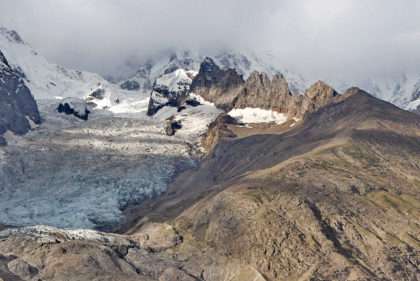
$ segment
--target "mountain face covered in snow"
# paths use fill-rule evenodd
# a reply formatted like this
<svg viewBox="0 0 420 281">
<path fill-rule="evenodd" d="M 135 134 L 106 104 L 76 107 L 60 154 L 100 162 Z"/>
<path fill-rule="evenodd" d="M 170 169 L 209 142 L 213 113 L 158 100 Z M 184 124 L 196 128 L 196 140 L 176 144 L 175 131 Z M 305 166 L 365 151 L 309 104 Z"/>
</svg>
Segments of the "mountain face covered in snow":
<svg viewBox="0 0 420 281">
<path fill-rule="evenodd" d="M 148 109 L 148 115 L 154 115 L 158 110 L 164 106 L 168 105 L 173 106 L 179 106 L 188 98 L 190 91 L 190 87 L 195 76 L 197 73 L 191 70 L 187 71 L 184 69 L 179 68 L 172 72 L 161 76 L 157 78 L 154 84 L 150 98 Z"/>
<path fill-rule="evenodd" d="M 401 74 L 390 75 L 386 77 L 379 77 L 369 78 L 361 81 L 353 82 L 338 80 L 333 80 L 327 81 L 341 92 L 343 92 L 351 87 L 356 86 L 365 90 L 376 97 L 391 103 L 405 110 L 416 112 L 420 112 L 420 73 L 405 73 Z"/>
<path fill-rule="evenodd" d="M 90 97 L 93 103 L 100 108 L 110 108 L 115 105 L 119 104 L 119 100 L 123 100 L 124 91 L 117 86 L 107 81 L 99 75 L 82 71 L 68 69 L 58 65 L 49 62 L 20 37 L 18 33 L 0 26 L 0 48 L 10 65 L 20 73 L 26 84 L 31 91 L 36 100 L 48 100 L 52 101 L 70 97 L 73 98 L 86 99 L 93 93 L 98 90 L 104 91 L 104 95 L 100 98 Z"/>
<path fill-rule="evenodd" d="M 287 79 L 291 86 L 292 92 L 296 93 L 303 92 L 307 85 L 303 77 L 287 70 L 279 68 L 272 63 L 272 58 L 269 54 L 257 55 L 251 52 L 244 52 L 229 50 L 222 50 L 215 52 L 211 52 L 187 50 L 175 51 L 167 51 L 139 66 L 136 74 L 132 77 L 120 83 L 120 85 L 123 89 L 132 88 L 139 91 L 151 91 L 153 87 L 154 81 L 163 75 L 171 73 L 177 69 L 183 69 L 186 71 L 193 71 L 198 72 L 201 64 L 206 57 L 210 57 L 223 69 L 234 69 L 240 75 L 246 79 L 255 71 L 269 75 L 270 77 L 276 74 L 283 74 Z"/>
<path fill-rule="evenodd" d="M 384 78 L 380 79 L 371 79 L 360 85 L 365 89 L 370 92 L 377 97 L 392 103 L 404 109 L 412 111 L 416 111 L 420 112 L 420 74 L 415 75 L 413 74 L 403 74 L 398 77 L 395 77 L 387 79 Z"/>
<path fill-rule="evenodd" d="M 31 128 L 31 122 L 34 124 L 41 124 L 41 119 L 37 105 L 29 89 L 26 85 L 20 73 L 11 67 L 2 52 L 0 50 L 0 110 L 1 114 L 0 119 L 0 144 L 5 144 L 6 142 L 2 135 L 8 131 L 20 135 L 27 133 Z"/>
</svg>

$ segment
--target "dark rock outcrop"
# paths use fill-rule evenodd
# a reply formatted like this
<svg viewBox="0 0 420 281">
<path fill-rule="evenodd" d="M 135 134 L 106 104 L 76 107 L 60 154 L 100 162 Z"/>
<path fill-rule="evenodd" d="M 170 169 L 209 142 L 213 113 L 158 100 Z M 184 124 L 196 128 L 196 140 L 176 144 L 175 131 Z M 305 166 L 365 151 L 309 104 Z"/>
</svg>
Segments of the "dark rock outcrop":
<svg viewBox="0 0 420 281">
<path fill-rule="evenodd" d="M 28 132 L 31 128 L 30 122 L 37 124 L 41 124 L 41 119 L 37 105 L 29 89 L 25 84 L 24 80 L 21 77 L 9 64 L 6 58 L 0 50 L 0 113 L 1 111 L 0 120 L 0 143 L 5 144 L 5 139 L 1 136 L 8 130 L 18 135 L 22 135 Z"/>
<path fill-rule="evenodd" d="M 99 88 L 95 90 L 89 95 L 89 98 L 102 100 L 103 98 L 104 100 L 105 94 L 105 89 L 101 88 Z"/>
<path fill-rule="evenodd" d="M 245 82 L 242 76 L 237 73 L 235 69 L 221 69 L 211 58 L 207 57 L 202 63 L 198 75 L 193 80 L 190 91 L 213 103 L 218 107 L 227 111 L 233 108 L 235 100 L 242 90 Z"/>
<path fill-rule="evenodd" d="M 72 115 L 82 120 L 87 121 L 91 112 L 86 102 L 85 101 L 73 98 L 67 98 L 60 102 L 60 103 L 57 107 L 57 111 L 64 114 L 68 115 Z"/>
<path fill-rule="evenodd" d="M 121 89 L 132 91 L 138 91 L 140 89 L 140 85 L 137 81 L 133 80 L 127 80 L 120 85 Z"/>
<path fill-rule="evenodd" d="M 180 121 L 175 120 L 174 117 L 171 117 L 167 119 L 165 125 L 165 131 L 166 135 L 171 136 L 175 135 L 176 131 L 182 128 L 182 123 L 181 125 Z"/>
</svg>

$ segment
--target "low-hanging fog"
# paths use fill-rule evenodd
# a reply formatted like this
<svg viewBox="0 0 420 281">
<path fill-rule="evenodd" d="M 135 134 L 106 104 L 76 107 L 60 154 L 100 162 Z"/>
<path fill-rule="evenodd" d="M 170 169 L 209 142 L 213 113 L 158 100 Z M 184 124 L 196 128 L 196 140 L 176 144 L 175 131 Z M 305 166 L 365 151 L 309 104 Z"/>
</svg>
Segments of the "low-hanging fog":
<svg viewBox="0 0 420 281">
<path fill-rule="evenodd" d="M 44 0 L 0 0 L 0 25 L 18 31 L 22 37 L 51 61 L 73 68 L 98 72 L 106 76 L 118 76 L 124 64 L 134 64 L 167 48 L 187 48 L 213 50 L 223 48 L 273 53 L 280 58 L 281 67 L 289 68 L 311 79 L 335 78 L 353 80 L 392 75 L 408 72 L 420 73 L 420 0 L 385 1 L 381 0 L 264 0 L 257 1 L 241 0 Z"/>
</svg>

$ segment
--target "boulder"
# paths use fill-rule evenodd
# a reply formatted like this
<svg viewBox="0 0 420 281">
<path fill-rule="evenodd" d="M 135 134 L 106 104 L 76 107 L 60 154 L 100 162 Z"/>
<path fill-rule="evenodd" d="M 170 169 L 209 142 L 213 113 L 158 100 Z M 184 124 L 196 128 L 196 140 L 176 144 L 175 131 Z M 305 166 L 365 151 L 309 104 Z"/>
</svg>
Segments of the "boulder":
<svg viewBox="0 0 420 281">
<path fill-rule="evenodd" d="M 171 136 L 175 135 L 175 134 L 177 130 L 182 128 L 181 122 L 174 119 L 174 117 L 171 117 L 167 119 L 165 125 L 165 131 L 166 135 Z"/>
</svg>

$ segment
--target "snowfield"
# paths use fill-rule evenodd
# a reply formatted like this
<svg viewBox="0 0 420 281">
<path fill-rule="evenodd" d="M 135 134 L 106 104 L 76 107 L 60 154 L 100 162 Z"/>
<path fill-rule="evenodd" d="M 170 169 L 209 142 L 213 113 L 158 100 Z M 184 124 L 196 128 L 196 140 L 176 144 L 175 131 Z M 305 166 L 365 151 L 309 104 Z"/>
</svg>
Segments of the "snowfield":
<svg viewBox="0 0 420 281">
<path fill-rule="evenodd" d="M 275 123 L 279 125 L 285 123 L 288 119 L 285 114 L 276 112 L 271 110 L 266 110 L 259 108 L 251 108 L 247 108 L 239 109 L 235 109 L 231 110 L 228 114 L 229 115 L 237 120 L 242 123 L 250 124 L 265 123 Z"/>
<path fill-rule="evenodd" d="M 1 231 L 0 232 L 0 239 L 6 239 L 12 237 L 25 237 L 42 244 L 58 243 L 68 241 L 72 241 L 76 240 L 83 241 L 96 242 L 111 247 L 117 247 L 124 246 L 129 247 L 135 244 L 126 236 L 110 233 L 106 233 L 88 229 L 62 229 L 54 227 L 42 225 L 38 225 L 36 226 L 32 226 L 16 228 L 11 228 Z"/>
</svg>

